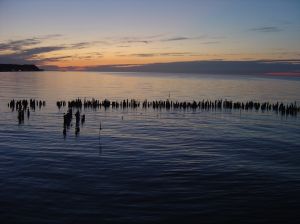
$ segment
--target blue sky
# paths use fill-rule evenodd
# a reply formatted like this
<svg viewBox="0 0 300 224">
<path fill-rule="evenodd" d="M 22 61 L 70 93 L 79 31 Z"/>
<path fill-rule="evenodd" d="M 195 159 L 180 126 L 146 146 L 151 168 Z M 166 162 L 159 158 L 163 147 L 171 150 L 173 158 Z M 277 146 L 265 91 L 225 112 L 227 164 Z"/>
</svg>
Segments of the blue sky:
<svg viewBox="0 0 300 224">
<path fill-rule="evenodd" d="M 65 66 L 89 66 L 109 64 L 140 64 L 160 62 L 188 61 L 201 60 L 225 60 L 300 59 L 300 1 L 296 0 L 264 0 L 258 1 L 224 0 L 184 0 L 145 1 L 139 0 L 87 0 L 83 1 L 75 0 L 0 0 L 0 62 L 20 61 L 31 61 L 46 65 Z M 21 44 L 16 48 L 16 42 Z"/>
</svg>

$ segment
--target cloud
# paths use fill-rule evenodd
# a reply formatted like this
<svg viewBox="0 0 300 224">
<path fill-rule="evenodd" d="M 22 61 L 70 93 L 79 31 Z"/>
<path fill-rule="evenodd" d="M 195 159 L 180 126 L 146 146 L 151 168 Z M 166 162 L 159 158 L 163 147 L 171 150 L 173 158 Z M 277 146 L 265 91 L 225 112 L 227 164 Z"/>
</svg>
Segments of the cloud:
<svg viewBox="0 0 300 224">
<path fill-rule="evenodd" d="M 152 57 L 157 56 L 157 54 L 151 53 L 142 53 L 138 54 L 132 54 L 129 56 L 140 57 Z"/>
<path fill-rule="evenodd" d="M 61 44 L 57 46 L 42 46 L 45 42 L 47 40 L 55 38 L 62 36 L 58 34 L 54 34 L 52 35 L 48 35 L 37 37 L 23 39 L 17 40 L 11 40 L 4 42 L 0 43 L 0 59 L 0 63 L 23 63 L 21 64 L 28 63 L 41 63 L 57 61 L 64 59 L 71 58 L 71 56 L 67 55 L 51 57 L 41 57 L 40 55 L 51 52 L 58 51 L 66 49 L 82 49 L 87 47 L 95 43 L 103 43 L 103 41 L 80 42 L 71 44 Z M 102 54 L 98 52 L 94 52 L 90 54 L 94 55 L 92 56 L 102 57 Z M 88 59 L 93 57 L 90 55 L 88 56 L 81 56 L 80 59 Z M 6 51 L 5 53 L 1 51 Z"/>
<path fill-rule="evenodd" d="M 25 50 L 18 54 L 14 54 L 15 56 L 28 57 L 30 58 L 39 54 L 47 53 L 49 52 L 61 50 L 66 48 L 62 46 L 50 46 L 48 47 L 41 47 L 33 48 Z"/>
<path fill-rule="evenodd" d="M 123 44 L 127 45 L 125 44 L 137 43 L 148 44 L 153 42 L 156 37 L 157 36 L 151 36 L 147 37 L 124 37 L 118 38 L 112 41 L 116 44 Z"/>
<path fill-rule="evenodd" d="M 209 41 L 205 42 L 201 42 L 201 44 L 207 45 L 214 44 L 218 44 L 221 42 L 219 41 Z"/>
<path fill-rule="evenodd" d="M 70 55 L 66 55 L 68 56 L 60 56 L 50 57 L 39 59 L 39 62 L 51 62 L 49 61 L 53 62 L 60 61 L 66 59 L 72 58 L 72 56 Z"/>
<path fill-rule="evenodd" d="M 127 43 L 140 43 L 147 44 L 160 41 L 160 38 L 164 36 L 163 34 L 157 34 L 157 35 L 139 36 L 129 36 L 121 37 L 116 39 L 114 38 L 110 38 L 116 43 L 126 44 Z"/>
<path fill-rule="evenodd" d="M 103 54 L 99 53 L 91 53 L 88 55 L 77 55 L 73 56 L 73 58 L 78 59 L 85 60 L 98 58 L 103 57 Z"/>
<path fill-rule="evenodd" d="M 4 54 L 0 55 L 0 63 L 14 63 L 18 64 L 37 63 L 42 63 L 48 61 L 57 61 L 60 59 L 66 58 L 69 56 L 53 57 L 43 58 L 39 58 L 38 55 L 41 54 L 55 51 L 59 50 L 64 49 L 64 47 L 60 47 L 53 46 L 49 47 L 41 47 L 33 48 L 22 51 L 18 53 L 8 54 Z"/>
<path fill-rule="evenodd" d="M 204 44 L 212 44 L 219 43 L 220 38 L 221 39 L 225 39 L 225 37 L 221 36 L 215 36 L 202 35 L 198 36 L 191 37 L 187 36 L 179 36 L 173 37 L 162 39 L 161 38 L 160 42 L 170 42 L 179 41 L 196 40 L 209 40 L 209 41 L 205 42 L 201 43 Z M 210 40 L 213 40 L 215 41 L 210 41 Z"/>
<path fill-rule="evenodd" d="M 163 42 L 177 41 L 186 40 L 193 39 L 189 37 L 185 37 L 181 36 L 179 37 L 174 37 L 160 40 Z"/>
<path fill-rule="evenodd" d="M 82 49 L 87 47 L 91 45 L 91 42 L 78 42 L 80 43 L 75 43 L 70 45 L 69 48 L 76 49 Z"/>
<path fill-rule="evenodd" d="M 38 37 L 35 37 L 17 40 L 11 40 L 4 42 L 0 43 L 0 51 L 6 51 L 4 50 L 13 51 L 20 51 L 25 48 L 36 45 L 40 44 L 44 41 L 48 39 L 53 39 L 61 36 L 63 35 L 57 34 L 49 34 L 51 35 L 46 35 Z"/>
<path fill-rule="evenodd" d="M 156 42 L 167 42 L 182 41 L 189 40 L 206 39 L 218 39 L 221 37 L 208 37 L 207 35 L 203 35 L 194 37 L 182 36 L 176 36 L 167 38 L 163 38 L 162 39 L 163 35 L 151 35 L 153 36 L 137 37 L 124 37 L 120 38 L 119 42 L 122 43 L 139 43 L 148 44 Z"/>
<path fill-rule="evenodd" d="M 173 57 L 188 56 L 193 56 L 196 54 L 189 52 L 164 52 L 162 53 L 143 53 L 127 54 L 118 54 L 115 56 L 124 57 L 132 56 L 135 57 L 162 57 L 169 56 Z"/>
<path fill-rule="evenodd" d="M 209 37 L 206 35 L 202 35 L 200 36 L 193 37 L 183 36 L 172 37 L 168 38 L 159 40 L 162 42 L 168 42 L 179 41 L 192 40 L 207 39 L 215 39 L 219 37 Z"/>
<path fill-rule="evenodd" d="M 25 47 L 39 44 L 40 42 L 41 44 L 41 40 L 37 38 L 28 38 L 30 39 L 25 39 L 13 41 L 9 41 L 2 43 L 0 43 L 0 52 L 1 50 L 3 51 L 7 50 L 14 51 L 19 51 L 23 49 Z"/>
<path fill-rule="evenodd" d="M 250 29 L 250 31 L 261 32 L 266 33 L 275 32 L 279 32 L 283 30 L 276 26 L 260 26 L 262 27 L 258 27 Z"/>
<path fill-rule="evenodd" d="M 0 43 L 0 51 L 9 51 L 14 52 L 15 55 L 20 54 L 29 55 L 31 52 L 38 55 L 38 51 L 42 51 L 39 53 L 45 53 L 51 51 L 65 49 L 82 49 L 90 46 L 91 45 L 100 43 L 105 44 L 103 43 L 108 44 L 108 42 L 104 41 L 99 41 L 81 42 L 70 44 L 64 45 L 62 44 L 58 46 L 50 46 L 34 47 L 37 45 L 44 45 L 46 40 L 51 40 L 58 37 L 59 37 L 63 36 L 59 34 L 50 34 L 52 35 L 48 35 L 37 37 L 29 38 L 17 40 L 11 40 L 4 42 Z"/>
<path fill-rule="evenodd" d="M 67 48 L 64 46 L 36 46 L 41 44 L 46 40 L 58 37 L 61 35 L 57 34 L 54 34 L 52 35 L 45 35 L 45 36 L 29 38 L 17 40 L 11 40 L 4 42 L 0 43 L 0 62 L 3 63 L 22 63 L 22 64 L 42 61 L 44 60 L 38 58 L 38 55 L 55 51 L 61 50 Z M 1 51 L 7 51 L 10 53 L 1 53 Z"/>
<path fill-rule="evenodd" d="M 211 40 L 213 43 L 213 40 L 217 41 L 221 39 L 224 39 L 226 37 L 218 36 L 201 35 L 199 36 L 169 36 L 169 37 L 163 34 L 160 34 L 156 35 L 142 36 L 138 37 L 134 36 L 113 37 L 108 37 L 109 42 L 105 41 L 101 41 L 89 42 L 92 43 L 100 43 L 108 45 L 113 45 L 115 44 L 120 46 L 118 47 L 130 47 L 132 43 L 133 44 L 147 44 L 163 42 L 187 41 L 190 40 Z"/>
<path fill-rule="evenodd" d="M 158 54 L 161 56 L 192 56 L 193 54 L 194 53 L 186 52 L 165 52 L 163 53 Z"/>
<path fill-rule="evenodd" d="M 79 54 L 71 55 L 64 55 L 60 56 L 46 57 L 36 59 L 34 59 L 40 63 L 51 62 L 53 62 L 71 59 L 77 59 L 86 60 L 90 59 L 103 57 L 103 54 L 99 52 L 92 52 L 87 55 L 77 55 Z"/>
<path fill-rule="evenodd" d="M 81 42 L 75 43 L 68 45 L 68 48 L 73 49 L 81 49 L 89 47 L 94 45 L 101 44 L 106 45 L 110 45 L 112 44 L 106 41 L 90 41 L 88 42 Z"/>
<path fill-rule="evenodd" d="M 129 43 L 141 43 L 148 44 L 152 42 L 153 41 L 145 40 L 130 40 L 126 42 Z"/>
</svg>

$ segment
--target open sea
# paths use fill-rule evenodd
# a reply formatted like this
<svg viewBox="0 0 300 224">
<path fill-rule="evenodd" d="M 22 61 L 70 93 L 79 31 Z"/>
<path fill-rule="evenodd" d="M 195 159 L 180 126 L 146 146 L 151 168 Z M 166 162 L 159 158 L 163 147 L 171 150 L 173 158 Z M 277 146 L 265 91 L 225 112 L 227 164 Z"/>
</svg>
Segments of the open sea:
<svg viewBox="0 0 300 224">
<path fill-rule="evenodd" d="M 63 134 L 63 114 L 67 112 L 67 107 L 58 109 L 56 100 L 70 100 L 78 98 L 120 100 L 126 99 L 149 100 L 211 100 L 224 99 L 245 102 L 251 100 L 260 101 L 294 103 L 300 104 L 300 77 L 176 74 L 133 73 L 65 72 L 13 72 L 0 74 L 0 224 L 15 223 L 58 223 L 211 223 L 300 223 L 300 116 L 283 116 L 272 111 L 209 110 L 159 109 L 128 108 L 88 109 L 80 111 L 86 115 L 86 121 L 80 128 L 80 133 L 76 137 L 74 121 L 64 138 Z M 46 100 L 46 106 L 31 112 L 30 118 L 19 124 L 16 110 L 12 111 L 7 105 L 10 99 L 29 99 Z"/>
</svg>

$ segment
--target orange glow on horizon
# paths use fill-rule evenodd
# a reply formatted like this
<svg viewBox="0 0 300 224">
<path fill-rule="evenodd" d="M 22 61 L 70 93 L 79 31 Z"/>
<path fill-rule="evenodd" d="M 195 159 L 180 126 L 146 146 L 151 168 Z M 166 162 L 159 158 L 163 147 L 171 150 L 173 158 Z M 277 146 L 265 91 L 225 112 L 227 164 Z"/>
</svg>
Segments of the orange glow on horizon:
<svg viewBox="0 0 300 224">
<path fill-rule="evenodd" d="M 176 57 L 169 56 L 145 57 L 123 56 L 122 57 L 118 56 L 111 55 L 111 56 L 96 57 L 88 59 L 82 59 L 77 57 L 64 59 L 55 61 L 43 61 L 45 62 L 37 65 L 44 66 L 56 66 L 61 68 L 66 67 L 80 67 L 82 68 L 91 66 L 116 65 L 125 65 L 129 64 L 136 65 L 148 64 L 157 63 L 182 62 L 189 61 L 204 61 L 213 60 L 236 61 L 243 61 L 247 60 L 251 61 L 260 60 L 284 60 L 286 58 L 280 58 L 274 56 L 270 57 L 270 55 L 266 54 L 257 54 L 259 55 L 251 54 L 244 54 L 228 55 L 220 54 L 212 55 L 207 54 L 207 55 L 184 56 Z"/>
</svg>

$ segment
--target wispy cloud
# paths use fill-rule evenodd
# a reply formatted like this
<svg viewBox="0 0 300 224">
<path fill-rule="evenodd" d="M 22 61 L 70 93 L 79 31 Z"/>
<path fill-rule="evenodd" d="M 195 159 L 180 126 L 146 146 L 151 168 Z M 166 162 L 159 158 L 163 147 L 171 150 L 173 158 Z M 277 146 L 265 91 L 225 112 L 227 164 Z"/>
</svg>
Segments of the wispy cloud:
<svg viewBox="0 0 300 224">
<path fill-rule="evenodd" d="M 142 53 L 126 54 L 118 54 L 115 56 L 126 57 L 130 56 L 133 57 L 168 57 L 166 56 L 173 57 L 190 56 L 194 56 L 194 53 L 188 52 L 163 52 L 161 53 Z"/>
<path fill-rule="evenodd" d="M 46 35 L 38 37 L 35 37 L 17 40 L 11 40 L 4 42 L 0 43 L 0 51 L 6 51 L 4 50 L 15 51 L 20 51 L 25 48 L 43 43 L 45 40 L 52 39 L 63 36 L 59 34 L 52 34 L 50 35 Z"/>
<path fill-rule="evenodd" d="M 128 43 L 141 43 L 148 44 L 152 42 L 153 41 L 147 40 L 129 40 L 125 42 Z"/>
<path fill-rule="evenodd" d="M 136 54 L 131 54 L 128 56 L 139 57 L 153 57 L 158 55 L 154 53 L 138 53 Z"/>
<path fill-rule="evenodd" d="M 41 40 L 37 38 L 28 38 L 30 39 L 25 39 L 13 41 L 9 41 L 2 43 L 0 43 L 0 51 L 10 50 L 11 51 L 19 51 L 23 49 L 24 47 L 29 46 L 35 45 L 41 43 Z"/>
<path fill-rule="evenodd" d="M 87 54 L 89 55 L 74 55 L 73 58 L 76 59 L 87 60 L 96 58 L 100 58 L 103 57 L 103 54 L 99 52 L 93 52 L 91 53 Z"/>
<path fill-rule="evenodd" d="M 104 56 L 99 52 L 92 52 L 87 56 L 82 55 L 80 56 L 73 55 L 69 55 L 49 56 L 42 54 L 64 50 L 75 49 L 81 49 L 86 48 L 98 43 L 102 43 L 105 41 L 99 41 L 81 42 L 69 44 L 60 44 L 56 46 L 51 45 L 49 46 L 44 46 L 47 42 L 47 40 L 52 40 L 58 37 L 62 36 L 58 34 L 54 34 L 52 35 L 45 35 L 45 36 L 29 38 L 16 40 L 11 40 L 4 42 L 0 43 L 0 63 L 41 63 L 58 61 L 72 58 L 81 59 L 85 59 L 85 60 L 97 57 L 98 58 Z"/>
<path fill-rule="evenodd" d="M 179 36 L 171 37 L 159 40 L 162 42 L 167 42 L 180 41 L 195 40 L 211 39 L 215 39 L 217 37 L 210 37 L 207 35 L 202 35 L 198 36 Z"/>
<path fill-rule="evenodd" d="M 20 53 L 14 54 L 17 56 L 28 57 L 32 57 L 37 55 L 40 54 L 56 51 L 61 50 L 66 48 L 62 46 L 50 46 L 48 47 L 39 47 L 33 48 L 26 50 L 25 50 Z"/>
<path fill-rule="evenodd" d="M 51 47 L 37 47 L 20 51 L 14 53 L 6 54 L 0 54 L 0 63 L 19 63 L 23 64 L 28 63 L 41 63 L 61 60 L 67 58 L 67 56 L 55 57 L 57 56 L 51 57 L 40 57 L 40 54 L 42 54 L 57 51 L 65 48 L 63 47 L 49 46 Z"/>
<path fill-rule="evenodd" d="M 60 56 L 48 57 L 40 59 L 39 58 L 39 62 L 54 62 L 63 60 L 72 58 L 74 56 L 68 55 L 66 56 Z"/>
<path fill-rule="evenodd" d="M 11 40 L 0 43 L 0 53 L 1 55 L 1 51 L 10 51 L 15 53 L 16 54 L 21 54 L 21 53 L 29 55 L 30 53 L 31 52 L 35 54 L 44 53 L 51 51 L 65 49 L 81 49 L 89 47 L 93 45 L 100 44 L 110 44 L 106 41 L 94 41 L 86 42 L 88 41 L 68 44 L 60 44 L 57 46 L 42 46 L 47 44 L 47 40 L 52 40 L 58 37 L 59 37 L 63 36 L 59 34 L 54 34 L 52 35 L 47 35 L 39 37 L 35 37 L 17 40 Z M 36 46 L 39 45 L 39 47 Z"/>
<path fill-rule="evenodd" d="M 78 42 L 80 43 L 75 43 L 70 45 L 69 48 L 76 49 L 82 49 L 87 47 L 91 45 L 91 42 Z"/>
<path fill-rule="evenodd" d="M 137 37 L 122 37 L 118 39 L 113 40 L 118 43 L 140 43 L 147 44 L 161 42 L 173 42 L 180 41 L 199 40 L 218 40 L 223 39 L 226 37 L 218 36 L 201 35 L 197 36 L 177 36 L 163 37 L 166 35 L 151 35 L 153 36 Z"/>
<path fill-rule="evenodd" d="M 179 37 L 173 37 L 160 40 L 163 42 L 178 41 L 187 40 L 194 39 L 190 37 L 178 36 Z"/>
<path fill-rule="evenodd" d="M 218 44 L 222 42 L 219 41 L 208 41 L 204 42 L 201 42 L 201 44 L 207 45 L 214 44 Z"/>
<path fill-rule="evenodd" d="M 98 40 L 96 41 L 88 41 L 75 43 L 68 45 L 67 44 L 68 48 L 73 49 L 82 49 L 87 48 L 91 46 L 94 46 L 100 44 L 105 45 L 109 45 L 113 44 L 107 41 L 102 40 Z"/>
<path fill-rule="evenodd" d="M 161 38 L 165 35 L 163 34 L 157 34 L 157 35 L 139 36 L 128 36 L 116 38 L 109 38 L 111 39 L 116 43 L 126 44 L 127 43 L 138 43 L 147 44 L 160 41 L 160 37 Z"/>
<path fill-rule="evenodd" d="M 190 52 L 165 52 L 163 53 L 158 54 L 161 56 L 176 56 L 174 57 L 181 56 L 190 56 L 194 54 Z"/>
<path fill-rule="evenodd" d="M 178 36 L 162 39 L 161 38 L 160 42 L 170 42 L 181 41 L 198 40 L 206 40 L 206 42 L 202 42 L 202 44 L 213 44 L 220 43 L 221 38 L 222 39 L 224 39 L 227 37 L 219 36 L 213 36 L 205 35 L 201 35 L 199 36 Z"/>
<path fill-rule="evenodd" d="M 124 44 L 128 43 L 126 44 L 137 43 L 148 44 L 153 42 L 153 38 L 141 37 L 123 37 L 118 40 L 116 40 L 117 44 L 118 42 L 122 44 L 123 42 L 123 44 L 126 43 Z"/>
<path fill-rule="evenodd" d="M 267 33 L 274 32 L 278 32 L 282 31 L 282 29 L 276 26 L 261 26 L 259 27 L 251 28 L 250 31 L 260 32 Z"/>
</svg>

